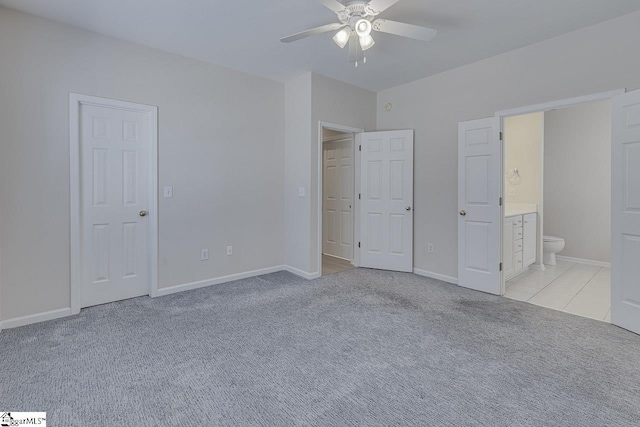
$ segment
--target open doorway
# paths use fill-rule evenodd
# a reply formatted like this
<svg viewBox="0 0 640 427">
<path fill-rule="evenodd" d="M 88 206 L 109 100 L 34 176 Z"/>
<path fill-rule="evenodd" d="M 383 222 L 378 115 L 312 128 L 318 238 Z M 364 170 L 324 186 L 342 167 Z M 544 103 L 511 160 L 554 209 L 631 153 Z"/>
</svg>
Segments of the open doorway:
<svg viewBox="0 0 640 427">
<path fill-rule="evenodd" d="M 589 223 L 589 213 L 580 203 L 586 200 L 609 210 L 609 223 L 610 243 L 609 262 L 570 256 L 562 250 L 569 249 L 567 239 L 559 235 L 569 230 L 569 226 L 550 232 L 545 220 L 546 195 L 541 199 L 542 219 L 536 226 L 538 240 L 533 250 L 536 254 L 536 261 L 526 271 L 530 276 L 537 269 L 548 274 L 547 266 L 558 260 L 598 268 L 581 290 L 587 286 L 601 281 L 601 288 L 592 294 L 595 299 L 610 301 L 610 311 L 601 319 L 640 334 L 640 245 L 640 174 L 636 166 L 640 161 L 640 91 L 627 92 L 623 89 L 498 112 L 495 117 L 459 122 L 458 206 L 459 210 L 458 241 L 458 286 L 499 295 L 505 295 L 507 283 L 515 291 L 513 266 L 507 266 L 514 259 L 522 265 L 527 265 L 524 249 L 526 214 L 538 220 L 538 212 L 508 211 L 503 200 L 509 189 L 505 179 L 518 179 L 518 166 L 505 170 L 503 147 L 504 123 L 510 117 L 541 112 L 549 116 L 568 112 L 566 108 L 602 101 L 609 102 L 611 135 L 602 136 L 601 140 L 610 142 L 610 150 L 599 165 L 606 167 L 610 155 L 610 170 L 602 176 L 585 164 L 583 156 L 592 152 L 586 148 L 584 140 L 592 135 L 579 137 L 556 168 L 562 174 L 571 166 L 575 172 L 553 180 L 543 176 L 543 190 L 560 189 L 559 198 L 564 205 L 559 210 L 568 220 L 563 224 L 587 223 L 586 232 L 570 237 L 577 242 L 586 235 L 593 234 L 598 221 Z M 555 302 L 552 308 L 567 309 L 572 301 L 581 301 L 577 294 L 572 294 L 567 302 Z M 578 249 L 590 250 L 607 246 L 588 243 L 579 243 Z M 603 196 L 589 189 L 596 187 L 610 187 L 610 194 Z M 566 190 L 565 185 L 578 177 L 579 190 Z M 583 195 L 567 208 L 570 191 Z M 505 215 L 519 217 L 505 231 Z M 590 123 L 582 118 L 580 126 L 588 130 Z M 582 300 L 586 307 L 593 301 Z M 545 129 L 545 146 L 549 131 Z M 512 269 L 509 275 L 503 268 Z M 595 176 L 597 180 L 595 184 L 590 182 Z M 548 292 L 559 286 L 557 282 Z M 573 310 L 566 311 L 586 316 Z M 546 165 L 542 172 L 548 175 Z M 527 296 L 526 301 L 535 302 Z M 504 258 L 511 256 L 511 261 Z"/>
<path fill-rule="evenodd" d="M 414 130 L 405 130 L 366 132 L 360 129 L 319 121 L 318 133 L 318 168 L 318 266 L 327 266 L 321 274 L 330 274 L 336 271 L 358 267 L 407 272 L 413 272 L 413 158 Z"/>
<path fill-rule="evenodd" d="M 322 160 L 321 177 L 322 189 L 321 193 L 322 201 L 321 209 L 322 213 L 322 244 L 321 275 L 325 275 L 337 273 L 355 268 L 354 261 L 355 177 L 355 137 L 354 133 L 322 127 Z"/>
<path fill-rule="evenodd" d="M 505 202 L 503 238 L 503 252 L 505 291 L 507 297 L 599 320 L 610 321 L 611 291 L 610 271 L 611 247 L 611 100 L 603 100 L 547 111 L 504 118 L 504 184 Z"/>
</svg>

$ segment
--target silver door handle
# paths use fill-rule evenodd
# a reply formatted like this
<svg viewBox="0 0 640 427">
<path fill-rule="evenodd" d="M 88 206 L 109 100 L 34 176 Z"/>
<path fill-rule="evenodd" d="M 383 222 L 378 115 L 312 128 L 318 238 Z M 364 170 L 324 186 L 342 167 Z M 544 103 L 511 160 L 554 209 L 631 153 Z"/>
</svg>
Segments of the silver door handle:
<svg viewBox="0 0 640 427">
<path fill-rule="evenodd" d="M 466 214 L 467 214 L 465 210 L 462 210 L 458 213 L 462 216 L 466 216 Z"/>
<path fill-rule="evenodd" d="M 148 213 L 147 211 L 143 210 L 139 212 L 139 216 L 143 217 L 147 215 Z"/>
<path fill-rule="evenodd" d="M 412 208 L 410 206 L 406 206 L 405 209 L 407 211 L 411 211 Z"/>
</svg>

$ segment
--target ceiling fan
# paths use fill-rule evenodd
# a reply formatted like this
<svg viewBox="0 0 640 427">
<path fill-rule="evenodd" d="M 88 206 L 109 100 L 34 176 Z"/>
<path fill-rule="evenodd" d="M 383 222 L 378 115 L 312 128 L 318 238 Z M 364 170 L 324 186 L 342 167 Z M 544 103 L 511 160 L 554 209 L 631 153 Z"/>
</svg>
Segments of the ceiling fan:
<svg viewBox="0 0 640 427">
<path fill-rule="evenodd" d="M 337 0 L 321 0 L 321 4 L 335 12 L 340 22 L 329 24 L 311 29 L 282 38 L 280 42 L 289 43 L 311 36 L 333 31 L 337 31 L 333 38 L 334 42 L 342 49 L 349 43 L 349 60 L 358 66 L 358 47 L 364 52 L 376 44 L 370 32 L 374 31 L 381 32 L 424 41 L 432 41 L 436 36 L 438 32 L 434 29 L 378 18 L 379 14 L 398 2 L 400 0 L 344 0 L 342 4 Z M 363 62 L 367 62 L 365 57 Z"/>
</svg>

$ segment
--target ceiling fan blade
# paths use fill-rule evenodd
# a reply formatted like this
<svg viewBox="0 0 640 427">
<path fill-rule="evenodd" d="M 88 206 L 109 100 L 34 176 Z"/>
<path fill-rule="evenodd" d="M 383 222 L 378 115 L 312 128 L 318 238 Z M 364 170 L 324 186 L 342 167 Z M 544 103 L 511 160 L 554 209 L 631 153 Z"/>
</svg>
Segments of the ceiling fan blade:
<svg viewBox="0 0 640 427">
<path fill-rule="evenodd" d="M 320 3 L 324 6 L 333 11 L 337 13 L 342 11 L 345 10 L 345 6 L 336 0 L 321 0 Z"/>
<path fill-rule="evenodd" d="M 429 28 L 393 21 L 382 19 L 377 19 L 372 24 L 372 29 L 376 31 L 387 33 L 404 37 L 425 41 L 431 41 L 437 36 L 437 30 Z"/>
<path fill-rule="evenodd" d="M 330 24 L 318 27 L 298 33 L 285 37 L 279 40 L 284 43 L 288 43 L 296 41 L 307 37 L 324 33 L 332 31 L 337 30 L 345 26 L 345 24 L 339 23 Z"/>
<path fill-rule="evenodd" d="M 367 9 L 377 15 L 395 4 L 400 0 L 372 0 L 367 4 Z"/>
</svg>

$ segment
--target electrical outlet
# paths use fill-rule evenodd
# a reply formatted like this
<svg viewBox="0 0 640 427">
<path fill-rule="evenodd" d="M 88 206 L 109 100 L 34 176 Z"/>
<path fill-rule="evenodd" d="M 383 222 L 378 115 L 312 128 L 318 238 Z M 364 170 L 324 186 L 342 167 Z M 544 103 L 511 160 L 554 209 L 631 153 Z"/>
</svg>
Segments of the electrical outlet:
<svg viewBox="0 0 640 427">
<path fill-rule="evenodd" d="M 227 248 L 226 252 L 227 256 L 231 256 L 233 252 L 232 246 L 227 246 Z"/>
<path fill-rule="evenodd" d="M 429 243 L 427 247 L 428 251 L 428 253 L 434 253 L 434 245 L 431 243 Z"/>
<path fill-rule="evenodd" d="M 511 187 L 510 189 L 509 187 L 509 195 L 510 197 L 514 197 L 516 196 L 516 192 L 515 188 Z"/>
<path fill-rule="evenodd" d="M 202 249 L 201 252 L 201 260 L 204 261 L 209 259 L 209 250 L 207 249 Z"/>
</svg>

